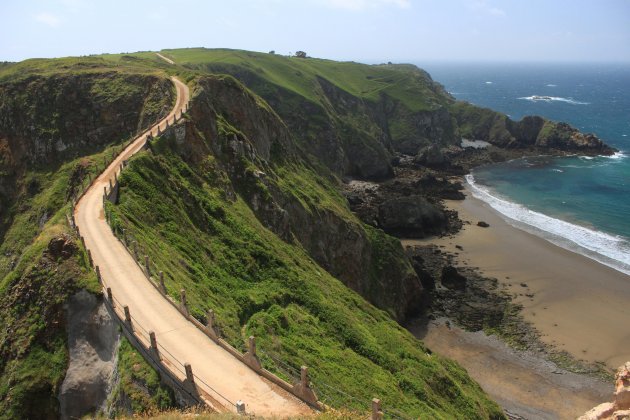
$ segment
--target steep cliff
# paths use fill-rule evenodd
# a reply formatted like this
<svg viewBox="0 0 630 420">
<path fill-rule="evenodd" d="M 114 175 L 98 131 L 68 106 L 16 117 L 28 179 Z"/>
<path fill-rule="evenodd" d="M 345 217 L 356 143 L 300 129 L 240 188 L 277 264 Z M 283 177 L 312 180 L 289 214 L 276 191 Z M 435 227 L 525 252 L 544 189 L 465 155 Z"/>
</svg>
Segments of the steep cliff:
<svg viewBox="0 0 630 420">
<path fill-rule="evenodd" d="M 282 121 L 268 105 L 230 76 L 209 76 L 199 79 L 192 103 L 191 116 L 194 127 L 187 127 L 185 137 L 179 142 L 184 150 L 199 145 L 195 150 L 187 150 L 185 155 L 194 162 L 204 161 L 210 152 L 221 163 L 229 178 L 235 191 L 243 197 L 261 222 L 286 241 L 299 243 L 319 265 L 377 306 L 387 311 L 396 319 L 403 320 L 409 313 L 420 310 L 422 288 L 399 243 L 381 232 L 364 226 L 350 211 L 343 196 L 338 191 L 337 181 L 321 167 L 318 174 L 296 145 L 291 133 Z"/>
</svg>

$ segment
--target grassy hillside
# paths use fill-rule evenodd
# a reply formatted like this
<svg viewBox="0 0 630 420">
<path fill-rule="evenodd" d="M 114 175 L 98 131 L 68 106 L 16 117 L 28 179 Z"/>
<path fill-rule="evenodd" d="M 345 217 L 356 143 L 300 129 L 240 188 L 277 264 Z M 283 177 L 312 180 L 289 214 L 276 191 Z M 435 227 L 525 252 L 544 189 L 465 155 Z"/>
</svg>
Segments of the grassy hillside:
<svg viewBox="0 0 630 420">
<path fill-rule="evenodd" d="M 501 411 L 467 375 L 461 367 L 430 352 L 384 312 L 377 309 L 318 266 L 299 245 L 286 243 L 261 224 L 245 201 L 239 196 L 231 197 L 228 177 L 211 155 L 200 167 L 192 166 L 180 157 L 175 138 L 161 138 L 152 147 L 152 152 L 144 152 L 136 156 L 120 178 L 121 190 L 120 205 L 108 205 L 116 227 L 125 227 L 164 272 L 168 292 L 176 298 L 181 288 L 186 289 L 193 315 L 202 320 L 209 308 L 215 311 L 220 329 L 229 342 L 243 350 L 246 336 L 257 335 L 265 367 L 286 376 L 303 364 L 311 366 L 313 380 L 324 400 L 334 406 L 365 410 L 374 395 L 382 398 L 387 408 L 401 411 L 412 417 L 447 418 L 499 418 Z M 353 401 L 329 386 L 359 399 Z"/>
<path fill-rule="evenodd" d="M 375 102 L 384 94 L 401 101 L 413 111 L 430 110 L 445 104 L 443 93 L 438 86 L 433 84 L 428 74 L 412 66 L 389 64 L 371 66 L 354 62 L 341 62 L 323 59 L 311 58 L 303 59 L 273 54 L 260 53 L 240 50 L 220 49 L 192 48 L 188 49 L 162 50 L 162 54 L 183 66 L 216 72 L 222 68 L 229 71 L 229 66 L 241 67 L 255 73 L 271 84 L 283 87 L 297 93 L 311 101 L 324 105 L 326 100 L 317 92 L 317 77 L 323 77 L 341 89 L 359 98 Z"/>
</svg>

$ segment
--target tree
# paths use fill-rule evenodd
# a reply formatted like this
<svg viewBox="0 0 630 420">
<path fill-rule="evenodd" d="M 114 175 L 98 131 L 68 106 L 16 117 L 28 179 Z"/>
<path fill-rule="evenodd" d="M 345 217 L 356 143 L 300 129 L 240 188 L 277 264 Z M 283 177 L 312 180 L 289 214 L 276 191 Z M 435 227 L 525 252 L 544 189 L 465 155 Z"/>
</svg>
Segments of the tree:
<svg viewBox="0 0 630 420">
<path fill-rule="evenodd" d="M 275 55 L 275 50 L 271 50 L 270 52 L 269 50 L 269 54 L 273 55 L 274 53 Z"/>
<path fill-rule="evenodd" d="M 295 53 L 295 57 L 300 58 L 306 58 L 307 56 L 306 52 L 302 51 L 298 51 Z"/>
</svg>

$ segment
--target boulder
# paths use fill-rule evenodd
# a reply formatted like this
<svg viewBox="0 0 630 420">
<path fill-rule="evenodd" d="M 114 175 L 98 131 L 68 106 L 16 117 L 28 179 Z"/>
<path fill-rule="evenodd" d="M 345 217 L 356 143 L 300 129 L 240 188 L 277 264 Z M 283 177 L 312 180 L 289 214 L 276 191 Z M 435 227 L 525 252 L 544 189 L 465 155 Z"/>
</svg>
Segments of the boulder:
<svg viewBox="0 0 630 420">
<path fill-rule="evenodd" d="M 378 210 L 378 218 L 379 226 L 386 232 L 399 237 L 424 237 L 428 235 L 442 233 L 446 228 L 447 219 L 442 211 L 422 197 L 416 195 L 412 195 L 407 197 L 399 197 L 387 200 L 380 204 Z"/>
<path fill-rule="evenodd" d="M 441 282 L 443 286 L 449 289 L 462 290 L 466 288 L 466 283 L 467 279 L 458 272 L 456 268 L 451 265 L 443 266 L 441 278 Z"/>
<path fill-rule="evenodd" d="M 439 145 L 434 144 L 429 146 L 422 148 L 418 153 L 414 159 L 414 163 L 424 166 L 434 168 L 440 168 L 445 166 L 448 162 L 447 158 L 442 150 Z"/>
</svg>

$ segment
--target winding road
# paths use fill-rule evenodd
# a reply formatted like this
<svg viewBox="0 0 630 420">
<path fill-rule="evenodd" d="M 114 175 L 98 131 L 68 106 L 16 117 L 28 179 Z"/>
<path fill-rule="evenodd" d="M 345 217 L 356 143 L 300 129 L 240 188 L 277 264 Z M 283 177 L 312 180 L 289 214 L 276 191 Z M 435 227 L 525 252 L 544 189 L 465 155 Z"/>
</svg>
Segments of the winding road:
<svg viewBox="0 0 630 420">
<path fill-rule="evenodd" d="M 245 403 L 247 412 L 262 416 L 288 417 L 309 415 L 313 412 L 305 403 L 266 380 L 211 340 L 191 323 L 159 293 L 148 280 L 133 258 L 112 232 L 104 217 L 103 190 L 114 177 L 122 162 L 141 150 L 148 134 L 157 135 L 158 126 L 165 129 L 167 118 L 169 122 L 184 109 L 190 98 L 189 88 L 173 76 L 172 80 L 177 90 L 177 101 L 170 114 L 150 129 L 144 132 L 122 151 L 95 181 L 76 205 L 74 212 L 75 222 L 84 238 L 86 247 L 90 250 L 95 265 L 99 266 L 104 285 L 111 288 L 114 296 L 121 305 L 128 305 L 138 335 L 144 343 L 148 344 L 147 331 L 154 331 L 158 342 L 169 354 L 165 363 L 178 378 L 184 379 L 182 363 L 189 363 L 196 377 L 200 379 L 196 384 L 205 400 L 218 411 L 234 411 L 233 404 L 240 400 Z"/>
</svg>

